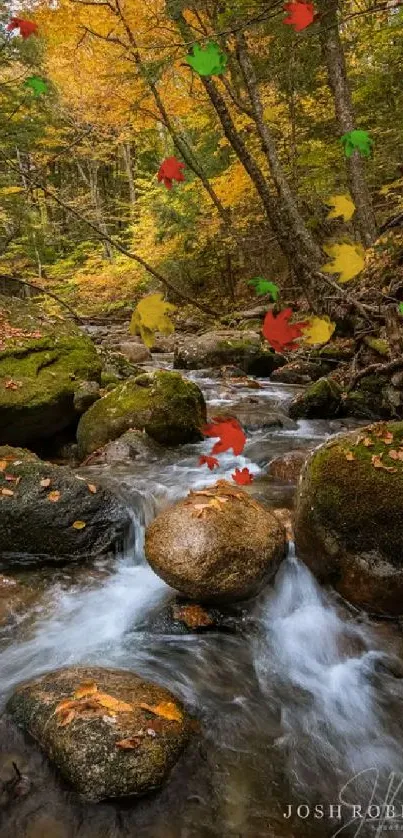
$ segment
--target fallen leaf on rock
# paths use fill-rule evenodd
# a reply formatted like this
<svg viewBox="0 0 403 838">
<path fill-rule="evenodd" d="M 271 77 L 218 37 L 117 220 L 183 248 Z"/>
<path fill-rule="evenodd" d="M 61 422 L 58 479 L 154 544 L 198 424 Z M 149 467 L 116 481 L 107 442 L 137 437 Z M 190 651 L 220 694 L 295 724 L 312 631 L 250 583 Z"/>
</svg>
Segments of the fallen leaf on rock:
<svg viewBox="0 0 403 838">
<path fill-rule="evenodd" d="M 70 709 L 65 712 L 62 712 L 60 721 L 59 722 L 59 726 L 62 727 L 69 725 L 72 722 L 76 715 L 76 712 L 72 709 Z"/>
<path fill-rule="evenodd" d="M 0 494 L 3 496 L 7 497 L 11 497 L 14 496 L 14 491 L 11 490 L 6 488 L 4 488 L 0 490 Z"/>
<path fill-rule="evenodd" d="M 87 484 L 89 491 L 94 494 L 97 493 L 97 487 L 93 484 Z"/>
<path fill-rule="evenodd" d="M 8 462 L 5 460 L 0 460 L 0 472 L 4 471 L 7 467 L 8 466 Z"/>
<path fill-rule="evenodd" d="M 16 390 L 22 387 L 22 383 L 20 382 L 15 381 L 12 379 L 10 379 L 6 381 L 4 385 L 5 389 L 14 390 Z"/>
<path fill-rule="evenodd" d="M 20 482 L 22 477 L 18 477 L 10 474 L 6 474 L 5 473 L 4 478 L 7 482 L 11 482 L 15 483 L 16 487 Z"/>
<path fill-rule="evenodd" d="M 374 443 L 369 437 L 365 437 L 361 440 L 362 442 L 362 444 L 366 447 L 371 447 L 375 444 Z"/>
<path fill-rule="evenodd" d="M 235 469 L 235 471 L 232 475 L 232 479 L 239 485 L 247 485 L 252 483 L 254 478 L 247 467 L 246 467 L 241 470 L 238 468 Z"/>
<path fill-rule="evenodd" d="M 346 460 L 351 461 L 355 460 L 355 456 L 353 452 L 352 451 L 348 451 L 345 456 Z"/>
<path fill-rule="evenodd" d="M 50 502 L 55 503 L 59 501 L 61 496 L 61 493 L 58 491 L 51 491 L 47 496 L 47 498 Z"/>
<path fill-rule="evenodd" d="M 49 478 L 42 478 L 40 482 L 40 486 L 43 488 L 48 488 L 51 484 L 51 479 Z"/>
<path fill-rule="evenodd" d="M 102 693 L 97 692 L 96 697 L 96 701 L 103 707 L 113 711 L 114 713 L 127 712 L 132 712 L 134 708 L 132 704 L 122 701 L 113 697 L 108 694 Z"/>
<path fill-rule="evenodd" d="M 391 432 L 387 432 L 383 438 L 382 436 L 382 442 L 383 440 L 384 444 L 389 445 L 393 443 L 394 439 L 393 435 Z"/>
<path fill-rule="evenodd" d="M 182 605 L 184 606 L 175 605 L 172 610 L 173 618 L 182 622 L 190 628 L 196 628 L 210 625 L 214 622 L 210 616 L 200 605 L 195 604 L 193 605 Z"/>
<path fill-rule="evenodd" d="M 84 682 L 74 691 L 74 698 L 77 699 L 81 699 L 81 698 L 93 695 L 98 692 L 97 685 L 93 682 Z"/>
<path fill-rule="evenodd" d="M 137 748 L 141 745 L 141 740 L 140 736 L 131 738 L 123 739 L 115 743 L 117 747 L 123 750 L 133 750 Z"/>
<path fill-rule="evenodd" d="M 86 523 L 83 521 L 78 521 L 80 520 L 73 522 L 72 527 L 76 530 L 81 530 L 85 528 L 86 527 Z"/>
<path fill-rule="evenodd" d="M 174 702 L 162 702 L 157 705 L 149 705 L 146 703 L 142 703 L 139 705 L 141 709 L 146 710 L 150 712 L 155 715 L 162 717 L 170 721 L 176 721 L 180 722 L 183 718 L 183 714 Z"/>
<path fill-rule="evenodd" d="M 384 465 L 382 461 L 383 454 L 379 454 L 381 455 L 373 455 L 371 459 L 372 465 L 376 468 L 385 470 L 392 473 L 397 471 L 397 469 L 391 466 L 389 467 Z"/>
<path fill-rule="evenodd" d="M 211 498 L 211 500 L 205 503 L 195 504 L 191 513 L 192 517 L 205 518 L 208 512 L 209 511 L 215 509 L 221 512 L 222 505 L 228 501 L 228 498 L 224 497 L 216 496 L 218 497 Z"/>
</svg>

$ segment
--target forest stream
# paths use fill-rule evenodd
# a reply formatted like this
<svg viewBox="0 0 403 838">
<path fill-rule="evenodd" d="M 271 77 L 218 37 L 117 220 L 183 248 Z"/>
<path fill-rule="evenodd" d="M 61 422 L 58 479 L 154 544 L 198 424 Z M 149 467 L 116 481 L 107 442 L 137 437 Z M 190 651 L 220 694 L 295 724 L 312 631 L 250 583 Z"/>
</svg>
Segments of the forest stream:
<svg viewBox="0 0 403 838">
<path fill-rule="evenodd" d="M 6 719 L 1 722 L 1 780 L 7 782 L 14 761 L 31 786 L 30 794 L 3 805 L 0 838 L 124 838 L 242 838 L 387 834 L 388 829 L 403 836 L 402 820 L 384 821 L 375 804 L 391 802 L 401 812 L 400 778 L 403 772 L 403 729 L 401 724 L 402 672 L 399 662 L 400 633 L 395 623 L 375 621 L 342 603 L 341 599 L 321 587 L 295 553 L 292 541 L 272 587 L 267 587 L 250 607 L 236 606 L 232 630 L 174 634 L 162 616 L 175 593 L 154 574 L 144 559 L 144 529 L 161 508 L 185 496 L 188 491 L 230 478 L 234 457 L 225 453 L 215 474 L 198 465 L 198 457 L 210 449 L 208 441 L 167 450 L 140 470 L 124 466 L 88 467 L 80 472 L 108 484 L 132 510 L 132 536 L 115 560 L 89 566 L 35 571 L 35 584 L 41 595 L 15 626 L 2 628 L 0 659 L 2 703 L 18 683 L 64 665 L 89 664 L 132 670 L 170 689 L 200 721 L 201 730 L 176 766 L 163 790 L 137 801 L 90 804 L 83 801 L 55 776 L 46 759 Z M 250 433 L 239 467 L 247 466 L 256 477 L 251 490 L 277 508 L 291 506 L 295 487 L 265 477 L 267 463 L 278 453 L 315 447 L 348 423 L 300 420 L 297 429 L 259 429 Z M 205 371 L 187 373 L 203 390 L 208 408 L 231 411 L 231 404 L 251 394 L 246 388 L 228 387 Z M 255 400 L 276 406 L 287 404 L 299 388 L 260 379 L 261 389 L 252 392 Z M 351 822 L 351 803 L 373 807 L 369 815 Z M 172 357 L 157 355 L 154 363 L 171 369 Z"/>
</svg>

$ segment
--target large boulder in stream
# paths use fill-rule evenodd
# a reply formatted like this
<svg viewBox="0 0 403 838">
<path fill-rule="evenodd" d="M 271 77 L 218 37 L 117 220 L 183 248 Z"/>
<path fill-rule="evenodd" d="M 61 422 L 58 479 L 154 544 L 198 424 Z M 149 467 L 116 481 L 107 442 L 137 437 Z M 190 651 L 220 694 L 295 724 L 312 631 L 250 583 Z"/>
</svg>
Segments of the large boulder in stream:
<svg viewBox="0 0 403 838">
<path fill-rule="evenodd" d="M 268 376 L 278 367 L 286 363 L 286 359 L 281 355 L 274 353 L 267 343 L 263 343 L 261 337 L 257 332 L 245 331 L 221 330 L 222 331 L 207 332 L 202 335 L 187 337 L 176 346 L 173 366 L 177 369 L 201 369 L 226 365 L 233 365 L 247 373 L 259 376 Z"/>
<path fill-rule="evenodd" d="M 2 446 L 0 450 L 0 567 L 10 568 L 59 562 L 82 561 L 107 554 L 122 542 L 130 527 L 130 516 L 127 510 L 113 494 L 75 474 L 70 468 L 41 461 L 36 455 L 24 449 Z"/>
<path fill-rule="evenodd" d="M 18 687 L 8 702 L 7 711 L 18 725 L 39 743 L 42 749 L 66 781 L 85 798 L 94 802 L 104 799 L 143 795 L 161 786 L 182 753 L 191 733 L 191 720 L 178 699 L 167 690 L 143 679 L 133 672 L 91 667 L 72 667 L 52 672 Z"/>
<path fill-rule="evenodd" d="M 10 297 L 0 296 L 0 443 L 15 445 L 29 445 L 36 440 L 50 437 L 77 421 L 79 414 L 79 402 L 74 400 L 75 394 L 85 382 L 100 382 L 101 364 L 91 339 L 81 332 L 72 322 L 51 318 L 39 309 L 35 303 Z"/>
<path fill-rule="evenodd" d="M 186 498 L 161 512 L 146 530 L 146 556 L 153 570 L 167 583 L 191 599 L 210 602 L 228 602 L 245 599 L 257 593 L 265 582 L 273 578 L 286 551 L 285 529 L 273 514 L 250 496 L 222 479 L 210 488 L 190 493 Z"/>
<path fill-rule="evenodd" d="M 206 420 L 206 406 L 202 392 L 196 384 L 186 380 L 178 373 L 163 371 L 157 371 L 135 377 L 119 385 L 97 402 L 82 416 L 77 429 L 77 437 L 80 455 L 85 457 L 131 429 L 145 430 L 148 435 L 158 443 L 173 446 L 201 440 L 202 436 L 200 429 Z"/>
<path fill-rule="evenodd" d="M 295 535 L 298 554 L 321 581 L 331 583 L 341 595 L 354 604 L 377 614 L 394 615 L 403 614 L 403 422 L 373 424 L 339 436 L 315 449 L 308 459 L 300 477 L 295 514 Z"/>
<path fill-rule="evenodd" d="M 321 378 L 309 386 L 304 392 L 297 395 L 293 400 L 289 406 L 289 414 L 292 419 L 308 418 L 307 419 L 331 418 L 339 414 L 341 406 L 341 388 L 336 382 L 329 378 Z"/>
</svg>

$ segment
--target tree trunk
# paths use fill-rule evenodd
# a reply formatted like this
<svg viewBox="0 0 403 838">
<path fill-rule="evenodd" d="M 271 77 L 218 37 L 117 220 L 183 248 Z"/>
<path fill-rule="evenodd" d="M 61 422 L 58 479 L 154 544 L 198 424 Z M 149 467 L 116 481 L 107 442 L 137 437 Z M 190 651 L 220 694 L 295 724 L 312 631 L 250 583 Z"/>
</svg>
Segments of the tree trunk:
<svg viewBox="0 0 403 838">
<path fill-rule="evenodd" d="M 336 117 L 341 134 L 348 132 L 356 128 L 353 103 L 347 73 L 344 52 L 339 31 L 337 14 L 338 8 L 338 0 L 318 0 L 318 8 L 321 13 L 320 24 L 320 37 L 323 57 L 327 67 L 329 87 L 333 93 Z M 364 168 L 365 164 L 358 151 L 354 151 L 351 157 L 346 158 L 346 162 L 349 188 L 356 207 L 356 221 L 361 240 L 365 247 L 369 247 L 375 239 L 377 234 L 376 223 L 369 190 L 366 180 Z"/>
</svg>

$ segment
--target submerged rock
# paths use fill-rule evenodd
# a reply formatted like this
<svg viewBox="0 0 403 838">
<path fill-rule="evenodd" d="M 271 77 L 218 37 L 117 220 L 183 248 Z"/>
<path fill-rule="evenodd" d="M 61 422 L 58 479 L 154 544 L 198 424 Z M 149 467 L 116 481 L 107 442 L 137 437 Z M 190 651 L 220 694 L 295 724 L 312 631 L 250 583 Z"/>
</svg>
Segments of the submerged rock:
<svg viewBox="0 0 403 838">
<path fill-rule="evenodd" d="M 284 428 L 288 430 L 296 429 L 297 425 L 291 418 L 278 410 L 273 408 L 273 404 L 268 401 L 261 401 L 257 397 L 251 396 L 231 404 L 230 412 L 231 416 L 237 419 L 243 427 L 245 431 L 251 431 L 258 430 L 262 428 Z M 212 417 L 220 415 L 220 411 L 216 407 L 211 410 Z"/>
<path fill-rule="evenodd" d="M 322 445 L 311 454 L 302 472 L 298 489 L 295 518 L 295 533 L 298 554 L 321 581 L 332 583 L 339 593 L 354 604 L 379 614 L 403 614 L 403 539 L 401 523 L 403 519 L 403 445 L 403 422 L 387 423 L 379 423 L 342 435 Z"/>
<path fill-rule="evenodd" d="M 79 422 L 77 436 L 80 454 L 84 457 L 131 429 L 145 430 L 150 437 L 159 443 L 174 446 L 203 439 L 200 428 L 206 420 L 206 407 L 202 393 L 197 385 L 182 378 L 179 373 L 163 371 L 152 373 L 146 373 L 119 385 L 92 406 Z"/>
<path fill-rule="evenodd" d="M 279 480 L 287 482 L 296 483 L 300 473 L 308 455 L 307 451 L 301 450 L 295 450 L 279 456 L 270 461 L 268 468 L 268 474 Z"/>
<path fill-rule="evenodd" d="M 33 303 L 15 298 L 0 296 L 0 442 L 15 445 L 28 445 L 37 440 L 49 437 L 77 421 L 79 413 L 78 405 L 74 403 L 75 394 L 83 382 L 100 382 L 101 364 L 92 341 L 70 321 L 52 320 Z"/>
<path fill-rule="evenodd" d="M 331 371 L 331 365 L 318 361 L 314 362 L 302 361 L 295 361 L 287 364 L 273 371 L 270 380 L 282 383 L 299 385 L 300 384 L 307 384 L 317 380 Z"/>
<path fill-rule="evenodd" d="M 266 581 L 274 576 L 287 549 L 284 529 L 273 514 L 247 494 L 225 481 L 221 480 L 208 489 L 192 492 L 184 499 L 160 513 L 147 529 L 145 550 L 147 559 L 155 572 L 170 585 L 189 598 L 204 601 L 228 602 L 248 598 L 258 592 Z"/>
<path fill-rule="evenodd" d="M 58 466 L 44 462 L 27 450 L 2 446 L 0 450 L 0 567 L 10 567 L 69 561 L 81 561 L 106 554 L 122 541 L 130 526 L 130 516 L 126 509 L 114 495 L 99 486 L 89 485 L 66 466 Z"/>
<path fill-rule="evenodd" d="M 149 437 L 145 432 L 136 430 L 129 430 L 117 439 L 109 443 L 99 450 L 95 451 L 89 455 L 85 462 L 86 465 L 95 465 L 125 463 L 131 463 L 134 461 L 148 462 L 157 460 L 160 457 L 163 450 L 161 446 Z"/>
<path fill-rule="evenodd" d="M 174 365 L 175 369 L 203 369 L 209 367 L 220 367 L 224 365 L 233 365 L 240 368 L 244 372 L 255 375 L 268 376 L 278 367 L 285 363 L 285 358 L 273 352 L 268 345 L 263 343 L 259 334 L 252 331 L 243 331 L 221 330 L 185 338 L 175 349 Z"/>
<path fill-rule="evenodd" d="M 160 787 L 164 782 L 183 751 L 191 731 L 190 718 L 177 698 L 166 689 L 144 680 L 134 673 L 97 667 L 73 667 L 52 672 L 18 687 L 8 702 L 7 711 L 18 725 L 38 742 L 47 756 L 73 788 L 87 799 L 93 801 L 144 794 Z M 59 704 L 71 700 L 71 705 L 65 710 L 57 711 Z M 146 709 L 146 706 L 160 709 L 160 713 Z M 81 688 L 81 700 L 73 695 Z M 164 713 L 172 716 L 171 721 Z"/>
<path fill-rule="evenodd" d="M 337 383 L 331 379 L 327 378 L 321 378 L 306 389 L 306 391 L 296 396 L 289 406 L 289 416 L 294 419 L 306 418 L 310 419 L 319 418 L 327 419 L 338 415 L 341 404 L 341 389 Z"/>
</svg>

